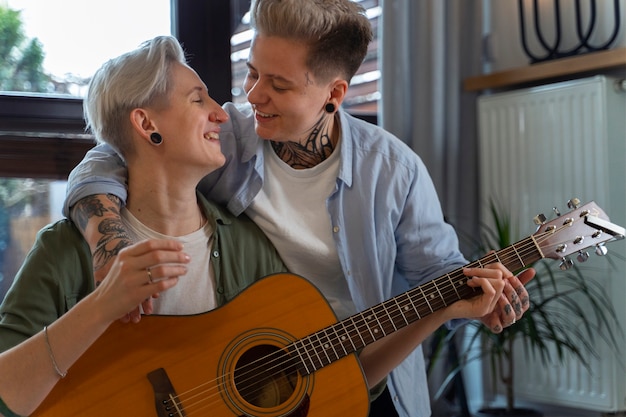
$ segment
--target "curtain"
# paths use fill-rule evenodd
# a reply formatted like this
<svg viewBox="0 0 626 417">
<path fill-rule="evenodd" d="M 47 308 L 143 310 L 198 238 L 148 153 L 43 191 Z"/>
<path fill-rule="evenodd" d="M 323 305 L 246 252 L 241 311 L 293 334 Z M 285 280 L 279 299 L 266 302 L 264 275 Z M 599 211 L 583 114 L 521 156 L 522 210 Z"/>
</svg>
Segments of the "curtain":
<svg viewBox="0 0 626 417">
<path fill-rule="evenodd" d="M 478 178 L 476 115 L 476 94 L 462 91 L 463 78 L 480 74 L 482 70 L 482 0 L 381 0 L 382 11 L 379 38 L 382 43 L 379 53 L 379 64 L 382 74 L 380 83 L 381 99 L 378 116 L 380 125 L 406 142 L 424 161 L 429 170 L 440 198 L 445 216 L 455 227 L 461 236 L 462 249 L 466 245 L 464 236 L 476 236 L 478 219 Z"/>
</svg>

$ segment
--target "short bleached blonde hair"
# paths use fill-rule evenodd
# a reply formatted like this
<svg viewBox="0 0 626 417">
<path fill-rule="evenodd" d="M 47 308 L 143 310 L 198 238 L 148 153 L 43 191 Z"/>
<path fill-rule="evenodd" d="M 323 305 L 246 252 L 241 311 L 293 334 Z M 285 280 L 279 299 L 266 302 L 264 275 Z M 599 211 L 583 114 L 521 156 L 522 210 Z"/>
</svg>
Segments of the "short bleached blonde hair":
<svg viewBox="0 0 626 417">
<path fill-rule="evenodd" d="M 87 94 L 83 104 L 84 114 L 88 129 L 93 133 L 98 141 L 108 143 L 123 157 L 133 152 L 133 144 L 130 139 L 131 131 L 130 112 L 136 108 L 161 105 L 165 103 L 172 88 L 171 68 L 176 63 L 187 64 L 185 54 L 178 40 L 171 36 L 158 36 L 141 44 L 138 48 L 108 61 L 97 70 L 90 82 Z"/>
</svg>

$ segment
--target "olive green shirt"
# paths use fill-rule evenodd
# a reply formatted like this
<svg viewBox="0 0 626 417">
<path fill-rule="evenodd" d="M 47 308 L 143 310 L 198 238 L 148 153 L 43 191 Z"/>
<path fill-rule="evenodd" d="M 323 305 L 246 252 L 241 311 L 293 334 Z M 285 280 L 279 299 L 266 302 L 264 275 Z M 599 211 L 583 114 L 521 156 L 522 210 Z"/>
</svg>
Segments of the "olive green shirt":
<svg viewBox="0 0 626 417">
<path fill-rule="evenodd" d="M 33 336 L 67 312 L 78 302 L 95 289 L 91 254 L 87 243 L 71 221 L 64 219 L 45 227 L 39 231 L 33 247 L 27 256 L 0 308 L 0 353 Z M 206 216 L 214 231 L 211 261 L 215 275 L 216 300 L 218 305 L 223 305 L 255 281 L 267 275 L 288 271 L 271 243 L 252 221 L 245 214 L 237 217 L 199 196 Z"/>
</svg>

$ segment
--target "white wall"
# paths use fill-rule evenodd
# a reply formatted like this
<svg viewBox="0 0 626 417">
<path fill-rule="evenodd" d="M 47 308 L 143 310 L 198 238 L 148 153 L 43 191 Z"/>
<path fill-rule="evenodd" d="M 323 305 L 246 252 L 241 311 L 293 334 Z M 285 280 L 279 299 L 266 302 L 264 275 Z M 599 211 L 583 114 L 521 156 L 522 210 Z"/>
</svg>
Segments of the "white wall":
<svg viewBox="0 0 626 417">
<path fill-rule="evenodd" d="M 490 33 L 489 42 L 491 50 L 489 66 L 491 71 L 495 72 L 522 66 L 530 64 L 530 59 L 524 52 L 520 36 L 519 13 L 518 0 L 485 0 L 487 13 L 486 31 Z M 611 36 L 614 26 L 614 0 L 596 0 L 597 19 L 595 28 L 589 42 L 593 45 L 600 45 L 605 43 Z M 560 1 L 561 9 L 561 15 L 562 37 L 560 50 L 569 50 L 577 44 L 575 10 L 575 0 L 570 0 Z M 549 44 L 553 42 L 555 33 L 554 21 L 554 0 L 540 0 L 541 26 L 544 37 Z M 528 46 L 535 55 L 544 56 L 545 52 L 538 48 L 539 44 L 536 39 L 532 14 L 533 0 L 524 0 L 526 15 L 526 35 Z M 616 39 L 610 48 L 626 47 L 626 0 L 619 0 L 621 20 L 621 26 Z M 583 14 L 582 26 L 584 31 L 588 26 L 589 6 L 586 0 L 580 1 Z"/>
</svg>

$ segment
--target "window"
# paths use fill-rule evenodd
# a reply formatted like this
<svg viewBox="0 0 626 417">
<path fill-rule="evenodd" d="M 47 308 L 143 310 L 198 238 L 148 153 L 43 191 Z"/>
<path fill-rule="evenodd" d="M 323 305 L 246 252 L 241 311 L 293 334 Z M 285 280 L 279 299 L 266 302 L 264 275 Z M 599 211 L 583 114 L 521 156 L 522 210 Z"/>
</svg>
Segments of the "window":
<svg viewBox="0 0 626 417">
<path fill-rule="evenodd" d="M 120 0 L 94 1 L 87 4 L 82 0 L 64 0 L 60 1 L 38 0 L 2 0 L 0 8 L 5 7 L 5 12 L 0 15 L 0 23 L 7 32 L 4 49 L 10 49 L 5 60 L 2 90 L 17 91 L 26 91 L 82 97 L 91 76 L 104 61 L 135 47 L 143 41 L 157 35 L 171 33 L 170 0 L 138 0 L 128 1 Z"/>
<path fill-rule="evenodd" d="M 59 181 L 40 179 L 6 178 L 0 178 L 0 301 L 2 300 L 21 264 L 31 247 L 37 232 L 47 224 L 61 218 L 61 207 L 65 193 L 65 181 Z"/>
<path fill-rule="evenodd" d="M 159 34 L 171 34 L 170 0 L 110 0 L 86 4 L 81 0 L 0 0 L 0 91 L 0 301 L 2 300 L 40 228 L 60 218 L 64 198 L 67 175 L 94 143 L 93 138 L 85 133 L 82 112 L 82 99 L 91 76 L 100 65 L 108 59 L 135 47 L 143 41 Z"/>
</svg>

